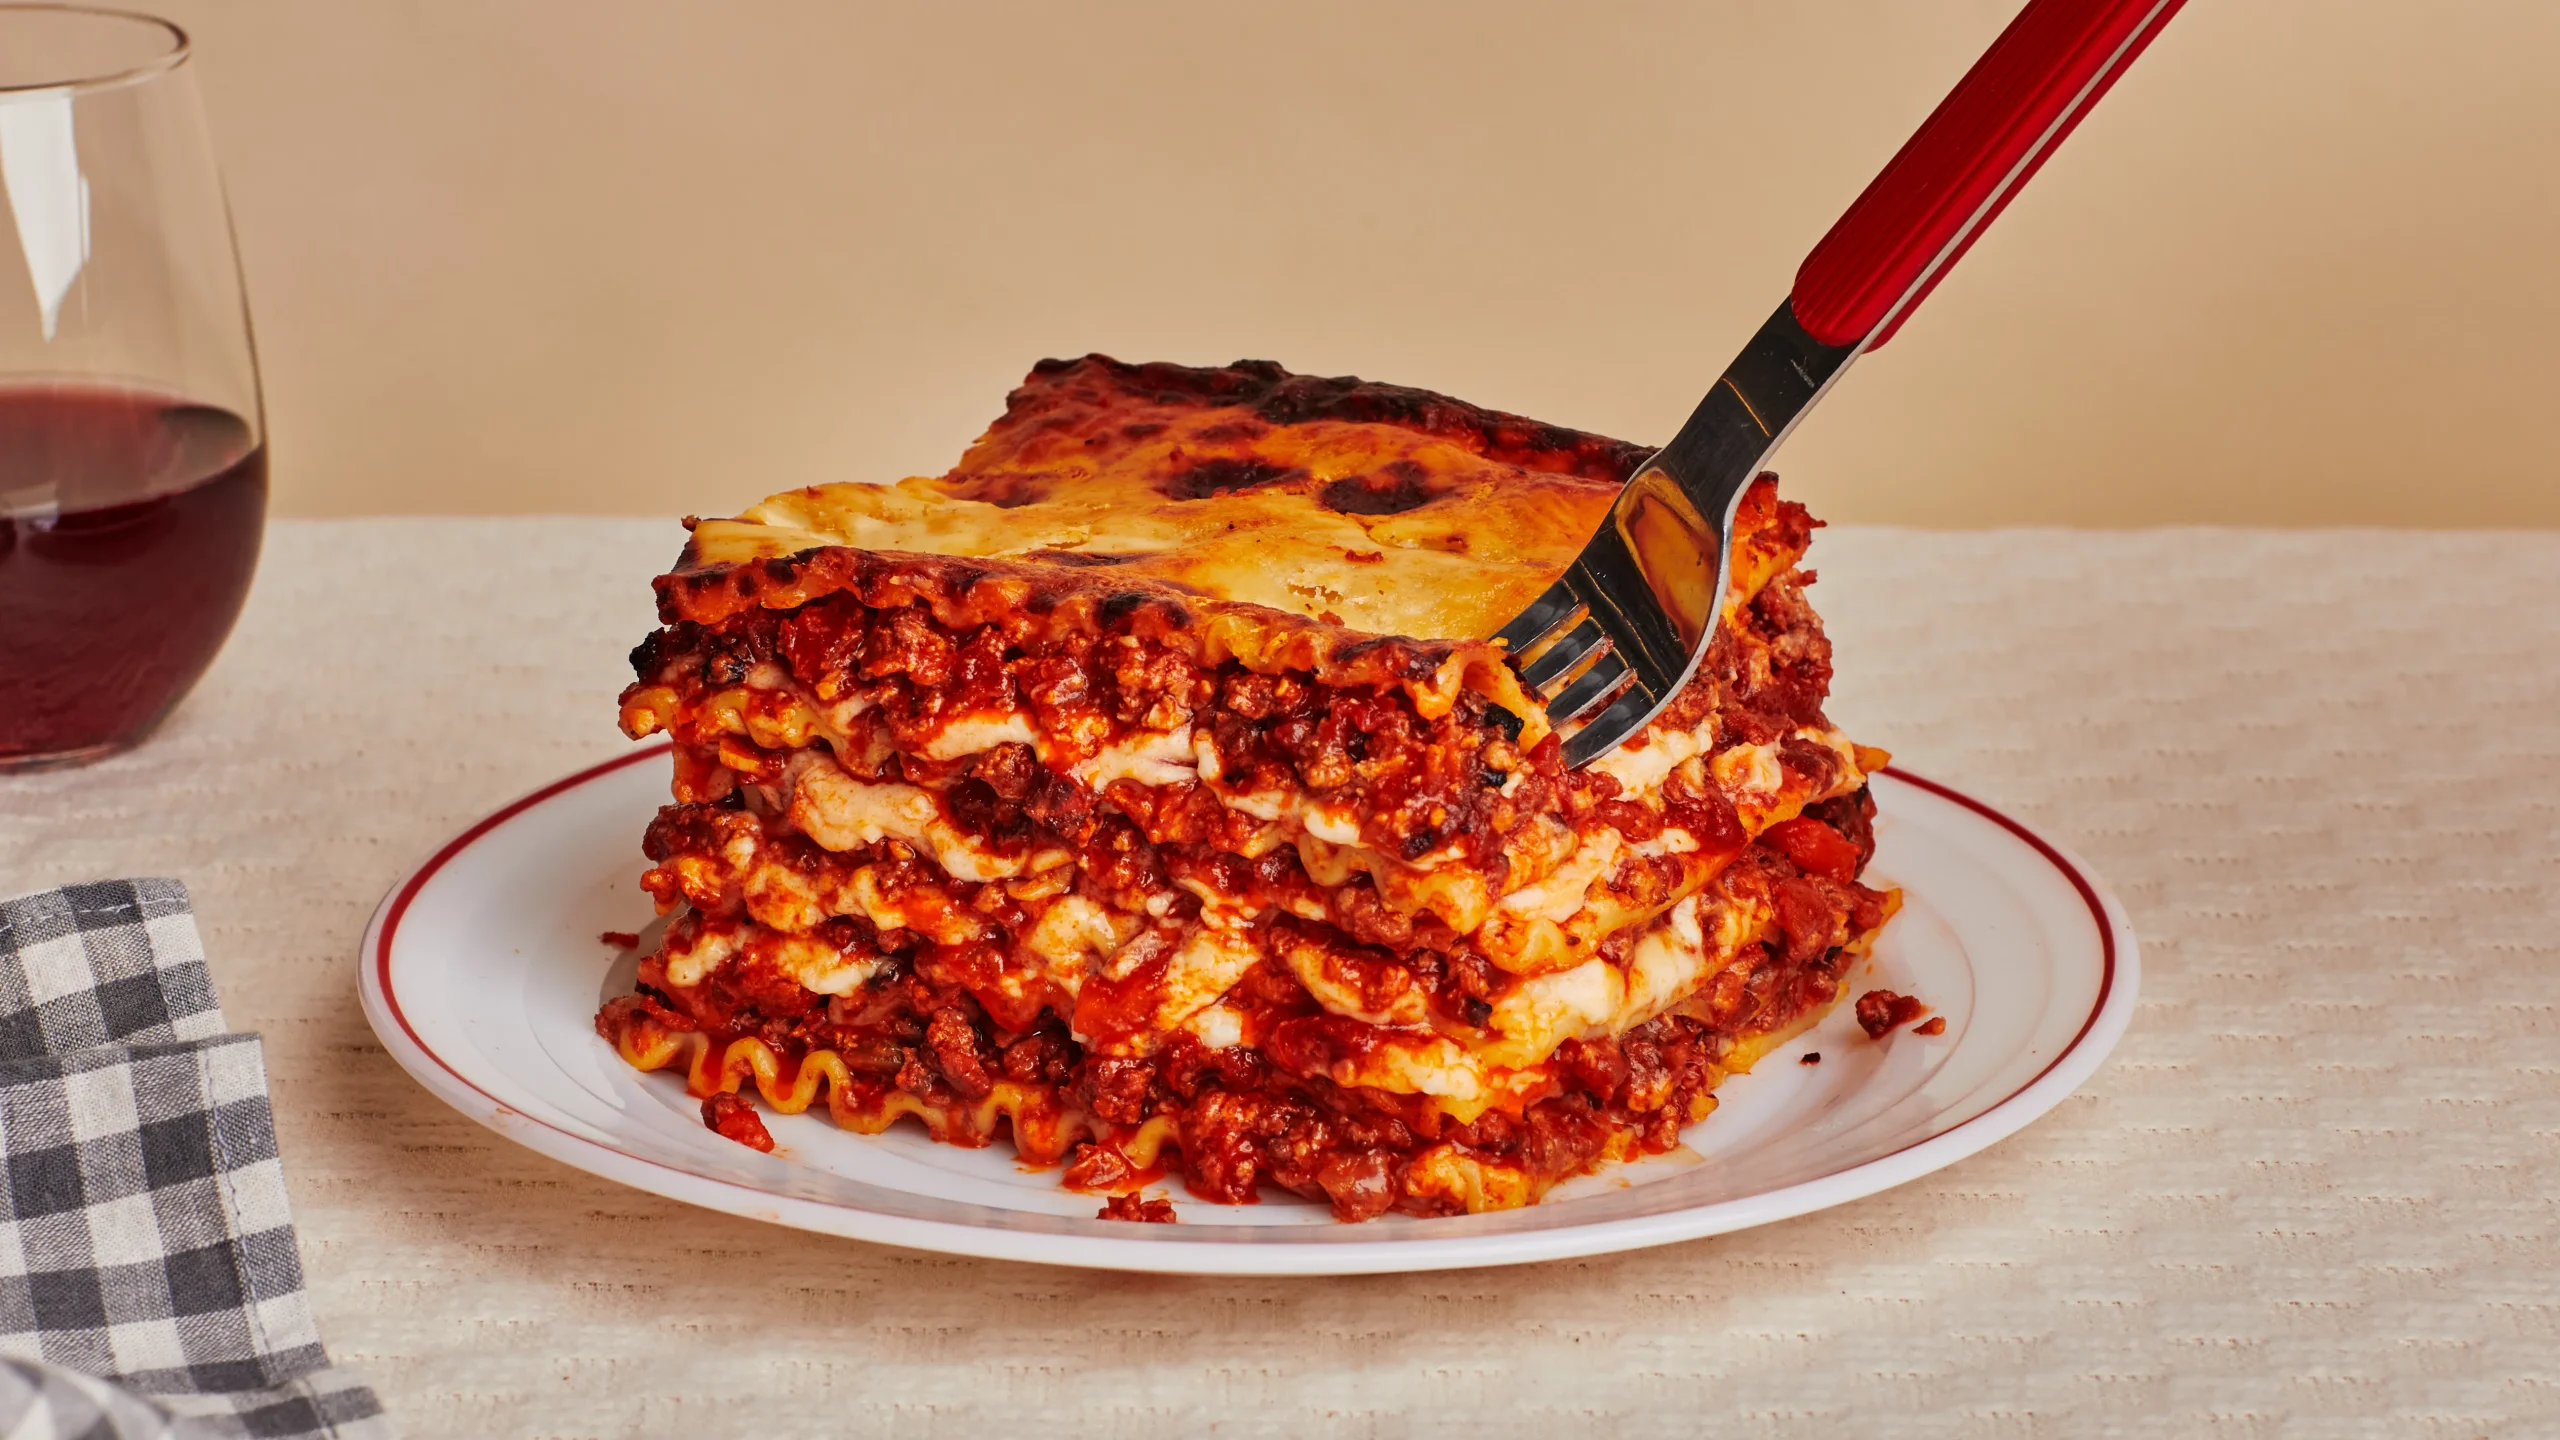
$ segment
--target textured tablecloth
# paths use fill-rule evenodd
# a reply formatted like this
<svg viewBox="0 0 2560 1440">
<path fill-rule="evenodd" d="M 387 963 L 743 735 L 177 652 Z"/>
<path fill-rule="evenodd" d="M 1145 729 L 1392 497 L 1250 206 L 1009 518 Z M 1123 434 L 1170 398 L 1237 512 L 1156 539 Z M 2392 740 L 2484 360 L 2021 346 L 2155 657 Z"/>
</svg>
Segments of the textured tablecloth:
<svg viewBox="0 0 2560 1440">
<path fill-rule="evenodd" d="M 2048 1118 L 1984 1154 L 1901 1189 L 1797 1221 L 1653 1251 L 1510 1270 L 1309 1281 L 1145 1278 L 952 1259 L 820 1237 L 679 1206 L 541 1159 L 443 1108 L 385 1058 L 358 1012 L 353 958 L 364 920 L 391 879 L 456 828 L 524 790 L 619 749 L 611 703 L 651 614 L 645 584 L 680 538 L 665 522 L 395 521 L 280 523 L 239 633 L 198 693 L 144 751 L 85 770 L 0 780 L 0 894 L 111 874 L 175 874 L 191 885 L 232 1024 L 266 1033 L 277 1121 L 322 1334 L 413 1437 L 703 1435 L 2085 1435 L 2560 1435 L 2560 534 L 1825 532 L 1813 553 L 1840 667 L 1833 713 L 1860 739 L 2040 824 L 2090 858 L 2130 908 L 2147 969 L 2138 1017 L 2111 1063 Z"/>
</svg>

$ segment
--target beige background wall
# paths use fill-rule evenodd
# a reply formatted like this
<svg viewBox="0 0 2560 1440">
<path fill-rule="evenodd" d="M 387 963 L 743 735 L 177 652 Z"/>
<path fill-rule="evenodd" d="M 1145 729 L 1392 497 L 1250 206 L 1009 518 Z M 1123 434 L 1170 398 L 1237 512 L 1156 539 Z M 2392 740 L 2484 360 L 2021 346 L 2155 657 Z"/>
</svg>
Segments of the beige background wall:
<svg viewBox="0 0 2560 1440">
<path fill-rule="evenodd" d="M 821 0 L 153 0 L 195 29 L 260 325 L 285 511 L 724 511 L 773 488 L 941 469 L 1036 357 L 1091 351 L 1208 363 L 1262 355 L 1297 369 L 1388 378 L 1631 438 L 1663 437 L 1788 284 L 1801 254 L 2015 9 L 2014 0 L 1707 0 L 1549 5 L 1513 0 L 891 4 Z M 2560 524 L 2560 6 L 2545 0 L 2196 0 L 1892 346 L 1864 363 L 1784 456 L 1791 487 L 1833 518 L 1928 523 Z"/>
</svg>

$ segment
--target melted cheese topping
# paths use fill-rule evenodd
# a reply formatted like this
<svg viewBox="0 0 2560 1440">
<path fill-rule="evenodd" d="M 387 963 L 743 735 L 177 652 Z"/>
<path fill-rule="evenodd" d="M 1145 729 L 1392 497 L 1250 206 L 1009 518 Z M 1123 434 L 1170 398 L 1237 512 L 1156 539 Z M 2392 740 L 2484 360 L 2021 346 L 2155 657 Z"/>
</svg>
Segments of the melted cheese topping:
<svg viewBox="0 0 2560 1440">
<path fill-rule="evenodd" d="M 1198 595 L 1261 606 L 1378 635 L 1490 636 L 1559 575 L 1606 516 L 1623 480 L 1647 450 L 1411 392 L 1375 411 L 1275 419 L 1253 403 L 1274 379 L 1231 368 L 1211 389 L 1167 388 L 1145 373 L 1090 360 L 1036 371 L 1009 397 L 1007 411 L 946 475 L 886 485 L 841 482 L 773 495 L 734 520 L 701 520 L 692 543 L 699 564 L 742 564 L 830 545 L 967 558 L 1093 557 L 1115 575 L 1170 582 Z M 1803 532 L 1782 520 L 1771 486 L 1748 491 L 1736 516 L 1730 606 L 1743 602 L 1794 560 Z"/>
<path fill-rule="evenodd" d="M 1043 498 L 1005 506 L 967 497 L 970 481 L 911 479 L 894 486 L 841 483 L 773 496 L 732 521 L 704 520 L 694 534 L 705 560 L 736 561 L 831 544 L 958 556 L 1019 558 L 1059 552 L 1117 556 L 1120 573 L 1174 581 L 1198 591 L 1382 634 L 1489 635 L 1560 572 L 1603 516 L 1618 486 L 1564 475 L 1542 475 L 1476 456 L 1448 441 L 1389 426 L 1312 423 L 1275 433 L 1300 479 L 1179 499 L 1168 498 L 1158 476 L 1238 447 L 1197 433 L 1215 429 L 1223 410 L 1194 410 L 1170 422 L 1159 435 L 1043 466 L 1036 481 Z M 1395 515 L 1352 514 L 1325 504 L 1326 485 L 1380 474 L 1401 460 L 1446 478 L 1448 496 Z"/>
</svg>

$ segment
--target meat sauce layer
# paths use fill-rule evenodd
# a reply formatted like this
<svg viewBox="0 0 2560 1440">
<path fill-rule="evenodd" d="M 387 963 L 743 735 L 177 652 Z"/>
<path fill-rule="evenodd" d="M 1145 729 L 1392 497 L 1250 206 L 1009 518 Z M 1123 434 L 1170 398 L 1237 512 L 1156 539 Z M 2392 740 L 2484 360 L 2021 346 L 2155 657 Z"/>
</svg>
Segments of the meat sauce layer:
<svg viewBox="0 0 2560 1440">
<path fill-rule="evenodd" d="M 1461 1123 L 1423 1097 L 1334 1084 L 1325 1078 L 1330 1022 L 1283 971 L 1257 966 L 1237 997 L 1263 1015 L 1264 1044 L 1215 1048 L 1181 1035 L 1152 1057 L 1091 1057 L 1052 1016 L 1021 1032 L 996 1026 L 971 992 L 907 968 L 873 982 L 856 1006 L 826 1008 L 795 1023 L 757 1018 L 753 1034 L 707 1027 L 651 989 L 608 1003 L 597 1030 L 641 1069 L 683 1065 L 696 1095 L 737 1094 L 750 1083 L 775 1108 L 792 1113 L 822 1099 L 840 1125 L 870 1133 L 912 1117 L 941 1142 L 980 1147 L 1007 1138 L 1032 1163 L 1063 1163 L 1070 1187 L 1121 1192 L 1175 1169 L 1194 1196 L 1221 1203 L 1253 1203 L 1264 1184 L 1329 1204 L 1338 1218 L 1357 1222 L 1391 1210 L 1426 1216 L 1531 1204 L 1553 1184 L 1607 1162 L 1666 1152 L 1713 1107 L 1712 1091 L 1755 1037 L 1787 1034 L 1838 1000 L 1842 973 L 1873 930 L 1849 944 L 1797 961 L 1775 945 L 1728 973 L 1735 981 L 1619 1036 L 1568 1042 L 1543 1069 L 1534 1092 Z M 721 1112 L 721 1133 L 749 1138 L 734 1113 Z"/>
<path fill-rule="evenodd" d="M 1124 849 L 1090 847 L 1080 862 L 1001 882 L 961 883 L 894 840 L 839 853 L 742 809 L 697 805 L 665 806 L 644 840 L 654 865 L 641 879 L 664 912 L 682 911 L 649 963 L 663 976 L 668 958 L 698 951 L 707 926 L 751 937 L 702 983 L 760 994 L 763 1013 L 789 1015 L 826 1002 L 775 948 L 819 946 L 821 964 L 873 974 L 893 961 L 928 970 L 969 991 L 1003 1028 L 1026 1030 L 1041 1010 L 1073 1018 L 1077 1032 L 1093 1040 L 1140 1027 L 1155 1010 L 1146 984 L 1202 914 L 1198 892 L 1171 887 Z M 1252 867 L 1219 862 L 1215 889 L 1266 957 L 1290 950 L 1323 972 L 1331 993 L 1356 993 L 1359 1014 L 1389 1014 L 1481 1046 L 1496 1007 L 1521 983 L 1467 945 L 1441 950 L 1414 943 L 1413 926 L 1378 908 L 1362 887 L 1317 887 L 1284 851 Z M 1853 882 L 1872 850 L 1871 801 L 1864 790 L 1817 804 L 1749 849 L 1718 891 L 1762 896 L 1792 945 L 1837 943 L 1825 924 L 1836 913 L 1863 929 L 1876 894 Z M 1097 902 L 1123 918 L 1085 950 L 1060 951 L 1052 908 L 1072 897 Z M 1622 965 L 1638 927 L 1610 935 L 1592 958 Z M 1197 878 L 1178 853 L 1157 863 L 1180 881 Z M 712 1011 L 700 1017 L 717 1029 L 728 1020 Z"/>
<path fill-rule="evenodd" d="M 1699 764 L 1680 766 L 1637 795 L 1603 769 L 1565 770 L 1555 737 L 1523 749 L 1477 696 L 1428 721 L 1395 692 L 1355 691 L 1228 666 L 1208 669 L 1133 637 L 1040 637 L 996 623 L 954 634 L 921 607 L 878 612 L 836 596 L 787 615 L 755 611 L 716 627 L 670 626 L 634 652 L 641 679 L 625 696 L 624 725 L 635 737 L 665 729 L 679 742 L 678 800 L 742 806 L 759 786 L 775 810 L 795 753 L 822 740 L 850 778 L 865 785 L 917 784 L 934 791 L 943 819 L 983 851 L 1011 862 L 1063 846 L 1089 880 L 1124 898 L 1168 888 L 1278 893 L 1307 883 L 1268 815 L 1229 803 L 1234 793 L 1309 798 L 1358 821 L 1361 843 L 1392 862 L 1425 862 L 1431 877 L 1385 897 L 1368 877 L 1327 877 L 1324 918 L 1366 944 L 1451 951 L 1496 897 L 1540 880 L 1588 832 L 1607 826 L 1632 847 L 1614 875 L 1623 913 L 1640 917 L 1702 882 L 1748 838 L 1731 794 Z M 1766 586 L 1721 635 L 1708 665 L 1657 722 L 1657 734 L 1687 736 L 1711 727 L 1710 758 L 1752 745 L 1770 753 L 1759 804 L 1786 806 L 1856 782 L 1838 750 L 1810 741 L 1830 675 L 1829 646 L 1792 573 Z M 1192 734 L 1217 758 L 1219 786 L 1076 774 L 1104 748 L 1167 733 Z M 1449 896 L 1453 870 L 1474 878 L 1463 899 L 1424 910 L 1409 891 Z M 987 743 L 941 760 L 923 757 L 963 732 Z M 1022 739 L 994 717 L 1025 717 L 1037 736 Z M 1656 844 L 1668 829 L 1686 837 L 1676 848 Z"/>
<path fill-rule="evenodd" d="M 981 1146 L 1007 1134 L 1027 1160 L 1066 1163 L 1068 1184 L 1099 1190 L 1129 1189 L 1173 1165 L 1200 1198 L 1244 1204 L 1264 1182 L 1329 1204 L 1347 1221 L 1393 1210 L 1432 1215 L 1529 1203 L 1559 1180 L 1612 1160 L 1670 1149 L 1682 1127 L 1703 1118 L 1729 1061 L 1755 1037 L 1786 1033 L 1838 999 L 1842 974 L 1890 914 L 1891 897 L 1802 868 L 1776 847 L 1754 846 L 1743 863 L 1769 871 L 1779 897 L 1779 924 L 1671 1012 L 1614 1037 L 1569 1040 L 1509 1099 L 1461 1122 L 1428 1097 L 1332 1083 L 1327 1073 L 1376 1030 L 1327 1013 L 1287 969 L 1267 960 L 1252 967 L 1224 1000 L 1244 1017 L 1245 1044 L 1215 1047 L 1179 1033 L 1148 1055 L 1104 1055 L 1080 1043 L 1053 1005 L 1029 1006 L 998 983 L 988 954 L 840 919 L 829 933 L 877 962 L 867 982 L 847 996 L 820 996 L 766 967 L 727 964 L 689 988 L 669 986 L 658 961 L 644 966 L 640 993 L 608 1003 L 597 1029 L 642 1069 L 684 1064 L 694 1093 L 713 1098 L 751 1084 L 776 1108 L 794 1112 L 822 1099 L 841 1125 L 872 1132 L 910 1116 L 946 1142 Z M 1860 861 L 1871 844 L 1863 795 L 1805 823 L 1831 838 L 1796 842 L 1819 866 Z M 744 1123 L 723 1110 L 721 1132 L 744 1136 Z"/>
</svg>

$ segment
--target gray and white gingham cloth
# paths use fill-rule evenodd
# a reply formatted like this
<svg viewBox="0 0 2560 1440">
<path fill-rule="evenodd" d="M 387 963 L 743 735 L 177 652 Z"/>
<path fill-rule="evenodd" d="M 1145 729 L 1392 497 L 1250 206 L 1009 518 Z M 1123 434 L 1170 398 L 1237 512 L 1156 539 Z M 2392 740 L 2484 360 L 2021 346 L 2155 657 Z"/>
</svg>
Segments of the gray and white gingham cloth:
<svg viewBox="0 0 2560 1440">
<path fill-rule="evenodd" d="M 378 1401 L 357 1375 L 328 1364 L 303 1287 L 258 1036 L 225 1032 L 185 888 L 175 880 L 146 879 L 75 886 L 0 902 L 0 1436 L 8 1440 L 210 1440 L 215 1437 L 334 1437 L 338 1440 L 390 1440 Z"/>
</svg>

